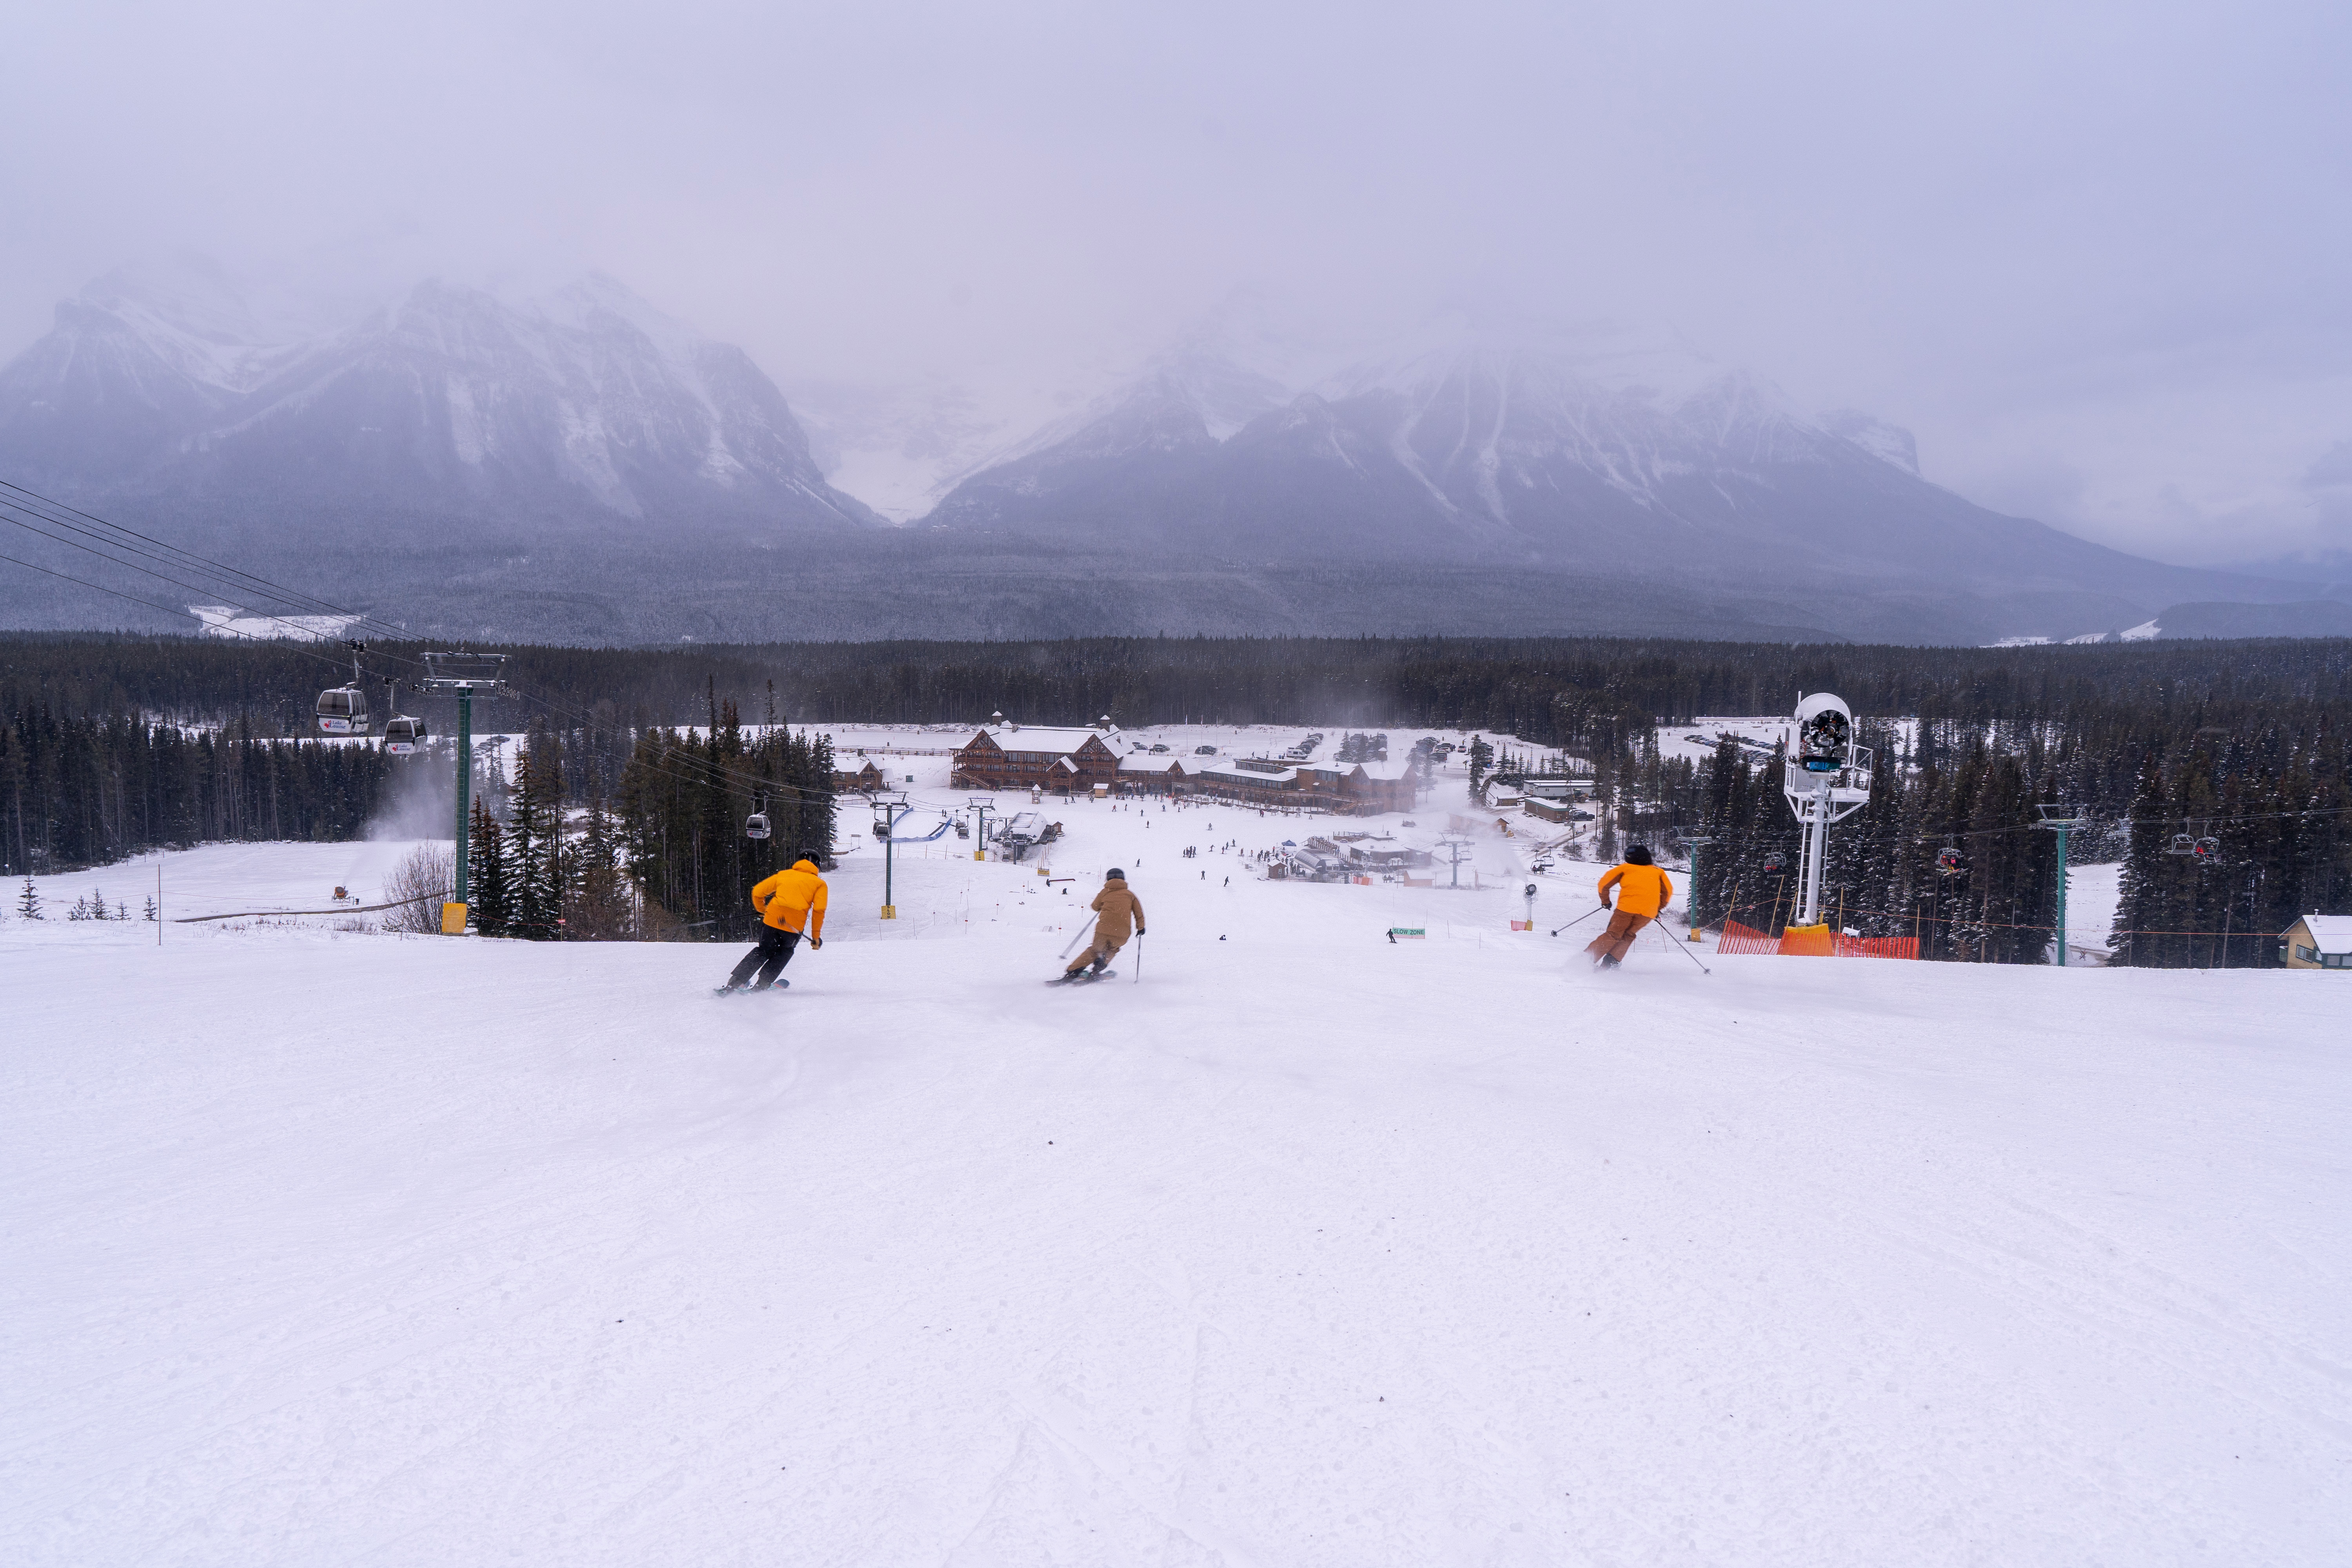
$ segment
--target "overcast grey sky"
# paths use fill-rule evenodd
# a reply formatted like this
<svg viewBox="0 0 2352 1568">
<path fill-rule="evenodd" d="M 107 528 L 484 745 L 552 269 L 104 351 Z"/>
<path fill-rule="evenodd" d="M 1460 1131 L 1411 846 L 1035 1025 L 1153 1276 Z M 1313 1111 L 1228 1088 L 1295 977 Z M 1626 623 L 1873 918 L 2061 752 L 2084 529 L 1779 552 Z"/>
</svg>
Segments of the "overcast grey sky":
<svg viewBox="0 0 2352 1568">
<path fill-rule="evenodd" d="M 1241 285 L 1355 320 L 1412 321 L 1450 305 L 1664 323 L 1817 406 L 1857 405 L 1916 430 L 1927 475 L 1979 500 L 2174 560 L 2227 560 L 2352 545 L 2352 310 L 2346 286 L 2352 7 L 2338 5 L 1112 5 L 793 6 L 677 3 L 85 4 L 15 8 L 10 89 L 0 108 L 0 355 L 45 331 L 55 301 L 134 254 L 190 246 L 244 268 L 293 268 L 362 292 L 436 269 L 470 278 L 598 266 L 792 380 L 1033 379 L 1132 356 Z"/>
</svg>

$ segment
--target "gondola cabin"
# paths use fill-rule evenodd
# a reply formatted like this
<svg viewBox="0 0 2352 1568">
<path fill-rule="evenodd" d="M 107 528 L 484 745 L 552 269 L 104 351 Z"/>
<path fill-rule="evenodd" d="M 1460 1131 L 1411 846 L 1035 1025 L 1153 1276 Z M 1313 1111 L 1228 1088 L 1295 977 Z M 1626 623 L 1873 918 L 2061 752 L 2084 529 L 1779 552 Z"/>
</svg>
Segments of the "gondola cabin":
<svg viewBox="0 0 2352 1568">
<path fill-rule="evenodd" d="M 366 693 L 360 687 L 353 685 L 323 690 L 317 699 L 316 714 L 320 729 L 327 734 L 344 735 L 366 734 L 371 727 L 371 718 Z"/>
<path fill-rule="evenodd" d="M 384 752 L 394 755 L 408 755 L 416 752 L 428 735 L 424 721 L 407 716 L 394 716 L 386 721 L 382 745 Z"/>
</svg>

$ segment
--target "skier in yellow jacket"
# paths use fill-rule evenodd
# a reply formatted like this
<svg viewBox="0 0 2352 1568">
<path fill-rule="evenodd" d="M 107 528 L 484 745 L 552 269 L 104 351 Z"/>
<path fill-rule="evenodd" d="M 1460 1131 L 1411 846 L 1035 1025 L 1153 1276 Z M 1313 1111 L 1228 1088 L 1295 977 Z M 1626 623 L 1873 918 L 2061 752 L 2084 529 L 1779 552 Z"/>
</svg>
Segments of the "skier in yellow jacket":
<svg viewBox="0 0 2352 1568">
<path fill-rule="evenodd" d="M 814 862 L 803 858 L 788 868 L 760 882 L 751 892 L 751 903 L 763 917 L 759 943 L 737 964 L 727 984 L 716 993 L 722 996 L 742 991 L 790 986 L 780 973 L 804 934 L 813 949 L 822 949 L 821 934 L 827 903 L 827 887 Z"/>
<path fill-rule="evenodd" d="M 1597 886 L 1604 907 L 1610 905 L 1612 889 L 1615 889 L 1614 910 L 1604 931 L 1587 946 L 1597 968 L 1617 967 L 1632 946 L 1639 931 L 1669 905 L 1674 889 L 1668 875 L 1654 865 L 1648 847 L 1636 843 L 1627 847 L 1623 862 L 1602 875 Z"/>
</svg>

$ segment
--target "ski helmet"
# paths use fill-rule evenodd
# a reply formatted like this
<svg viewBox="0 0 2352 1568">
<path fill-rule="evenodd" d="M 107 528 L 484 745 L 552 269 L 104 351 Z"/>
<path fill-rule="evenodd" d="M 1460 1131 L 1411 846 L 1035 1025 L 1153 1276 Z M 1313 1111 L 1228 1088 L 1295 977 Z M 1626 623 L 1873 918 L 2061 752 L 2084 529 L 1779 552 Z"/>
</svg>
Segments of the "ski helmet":
<svg viewBox="0 0 2352 1568">
<path fill-rule="evenodd" d="M 1124 879 L 1125 876 L 1123 868 L 1114 868 L 1108 870 L 1107 874 L 1107 879 Z"/>
<path fill-rule="evenodd" d="M 1646 845 L 1637 843 L 1628 846 L 1624 853 L 1625 863 L 1639 865 L 1650 865 L 1654 863 L 1652 852 Z"/>
</svg>

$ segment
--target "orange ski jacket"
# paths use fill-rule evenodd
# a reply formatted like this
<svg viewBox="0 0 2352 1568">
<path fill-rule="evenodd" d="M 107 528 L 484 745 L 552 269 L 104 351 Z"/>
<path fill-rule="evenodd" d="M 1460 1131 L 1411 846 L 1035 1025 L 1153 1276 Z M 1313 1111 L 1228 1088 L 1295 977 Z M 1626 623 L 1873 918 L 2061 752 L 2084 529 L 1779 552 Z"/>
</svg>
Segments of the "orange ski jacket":
<svg viewBox="0 0 2352 1568">
<path fill-rule="evenodd" d="M 814 862 L 804 858 L 759 883 L 751 892 L 751 900 L 768 926 L 820 940 L 827 900 L 827 887 Z"/>
<path fill-rule="evenodd" d="M 1617 889 L 1615 906 L 1619 910 L 1654 918 L 1670 903 L 1674 886 L 1664 871 L 1653 865 L 1622 864 L 1601 876 L 1597 888 L 1603 901 L 1607 903 L 1612 887 Z"/>
</svg>

